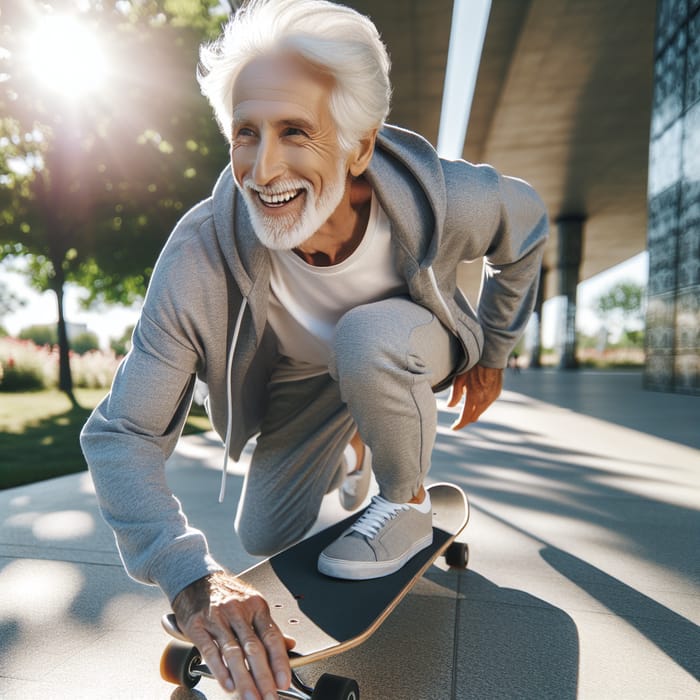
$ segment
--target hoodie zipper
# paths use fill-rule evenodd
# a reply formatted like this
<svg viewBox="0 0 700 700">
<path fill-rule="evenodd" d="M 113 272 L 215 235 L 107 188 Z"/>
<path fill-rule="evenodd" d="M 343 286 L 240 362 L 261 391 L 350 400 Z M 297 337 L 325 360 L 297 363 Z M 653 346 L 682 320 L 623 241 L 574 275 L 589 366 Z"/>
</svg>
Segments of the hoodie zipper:
<svg viewBox="0 0 700 700">
<path fill-rule="evenodd" d="M 427 268 L 427 274 L 434 291 L 446 317 L 449 321 L 451 325 L 451 329 L 455 334 L 457 331 L 457 325 L 455 319 L 444 298 L 439 288 L 432 265 Z"/>
</svg>

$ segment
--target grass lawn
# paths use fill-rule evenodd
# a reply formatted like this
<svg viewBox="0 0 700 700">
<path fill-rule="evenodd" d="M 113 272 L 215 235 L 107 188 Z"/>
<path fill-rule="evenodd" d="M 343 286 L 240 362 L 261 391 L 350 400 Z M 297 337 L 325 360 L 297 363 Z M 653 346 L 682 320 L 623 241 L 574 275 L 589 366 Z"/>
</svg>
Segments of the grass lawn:
<svg viewBox="0 0 700 700">
<path fill-rule="evenodd" d="M 57 390 L 21 393 L 0 392 L 0 489 L 16 486 L 85 470 L 86 466 L 79 444 L 79 433 L 91 411 L 106 394 L 106 390 L 75 389 L 75 395 L 82 408 L 73 408 L 65 395 Z M 185 428 L 184 434 L 202 432 L 211 429 L 208 419 L 199 407 L 194 406 Z"/>
</svg>

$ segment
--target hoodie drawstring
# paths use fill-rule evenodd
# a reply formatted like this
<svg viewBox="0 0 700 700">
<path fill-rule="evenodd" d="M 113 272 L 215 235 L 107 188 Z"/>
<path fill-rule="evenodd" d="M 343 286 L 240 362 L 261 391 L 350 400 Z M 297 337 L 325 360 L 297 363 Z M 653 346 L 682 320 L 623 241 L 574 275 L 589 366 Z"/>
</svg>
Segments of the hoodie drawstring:
<svg viewBox="0 0 700 700">
<path fill-rule="evenodd" d="M 226 378 L 227 422 L 221 484 L 219 499 L 219 503 L 223 502 L 225 496 L 226 488 L 227 470 L 233 423 L 232 398 L 231 394 L 232 390 L 232 376 L 233 360 L 240 333 L 241 326 L 244 313 L 247 306 L 247 298 L 243 297 L 242 303 L 238 313 L 227 361 Z"/>
</svg>

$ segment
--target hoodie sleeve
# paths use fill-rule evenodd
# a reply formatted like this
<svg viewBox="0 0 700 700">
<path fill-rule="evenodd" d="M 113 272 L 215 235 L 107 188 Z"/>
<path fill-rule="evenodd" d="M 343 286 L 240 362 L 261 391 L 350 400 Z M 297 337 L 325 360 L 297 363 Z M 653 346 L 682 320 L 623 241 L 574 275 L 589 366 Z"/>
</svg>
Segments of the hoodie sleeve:
<svg viewBox="0 0 700 700">
<path fill-rule="evenodd" d="M 184 262 L 189 256 L 172 250 L 172 244 L 156 265 L 142 313 L 134 332 L 132 348 L 116 373 L 110 393 L 93 412 L 81 434 L 81 445 L 91 473 L 102 515 L 114 531 L 121 558 L 129 575 L 144 583 L 160 586 L 170 601 L 187 585 L 210 572 L 222 569 L 211 557 L 204 534 L 190 526 L 177 499 L 166 482 L 165 462 L 174 450 L 190 408 L 196 373 L 200 360 L 188 318 L 178 300 L 185 298 L 189 307 L 198 304 L 196 291 L 188 288 L 189 273 Z"/>
<path fill-rule="evenodd" d="M 548 220 L 545 206 L 532 187 L 522 180 L 498 174 L 498 212 L 495 230 L 484 253 L 484 270 L 477 311 L 479 321 L 484 333 L 484 343 L 480 364 L 490 367 L 502 368 L 506 366 L 509 354 L 524 331 L 535 304 L 540 276 L 544 247 L 548 233 Z"/>
</svg>

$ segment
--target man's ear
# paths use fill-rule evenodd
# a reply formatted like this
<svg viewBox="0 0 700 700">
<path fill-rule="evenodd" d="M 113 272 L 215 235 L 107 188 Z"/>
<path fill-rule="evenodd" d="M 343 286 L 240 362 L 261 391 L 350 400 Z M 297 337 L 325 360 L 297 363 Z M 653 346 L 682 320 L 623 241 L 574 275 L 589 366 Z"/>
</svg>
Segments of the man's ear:
<svg viewBox="0 0 700 700">
<path fill-rule="evenodd" d="M 375 128 L 362 137 L 357 145 L 350 154 L 349 161 L 349 170 L 352 176 L 359 177 L 368 167 L 374 152 L 375 145 L 378 129 Z"/>
</svg>

